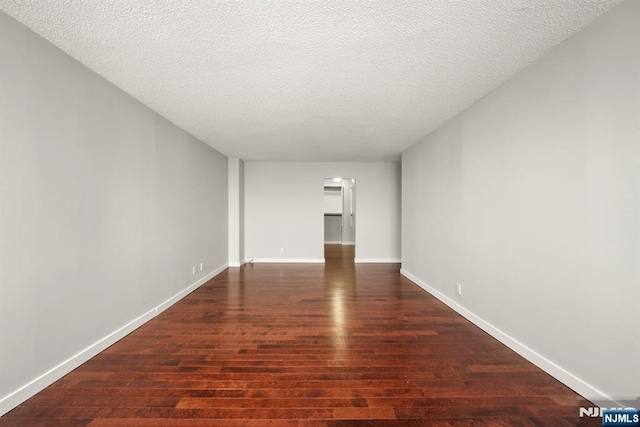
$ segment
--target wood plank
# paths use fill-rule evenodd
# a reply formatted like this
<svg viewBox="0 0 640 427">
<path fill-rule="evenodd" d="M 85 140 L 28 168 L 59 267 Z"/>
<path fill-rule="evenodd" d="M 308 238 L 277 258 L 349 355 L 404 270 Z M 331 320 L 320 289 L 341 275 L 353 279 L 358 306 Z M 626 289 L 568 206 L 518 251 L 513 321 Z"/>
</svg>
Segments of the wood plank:
<svg viewBox="0 0 640 427">
<path fill-rule="evenodd" d="M 326 245 L 326 265 L 258 264 L 227 270 L 148 323 L 1 418 L 0 426 L 207 426 L 222 420 L 228 426 L 448 426 L 577 425 L 579 406 L 587 403 L 578 395 L 494 339 L 400 275 L 398 264 L 354 265 L 354 246 Z"/>
</svg>

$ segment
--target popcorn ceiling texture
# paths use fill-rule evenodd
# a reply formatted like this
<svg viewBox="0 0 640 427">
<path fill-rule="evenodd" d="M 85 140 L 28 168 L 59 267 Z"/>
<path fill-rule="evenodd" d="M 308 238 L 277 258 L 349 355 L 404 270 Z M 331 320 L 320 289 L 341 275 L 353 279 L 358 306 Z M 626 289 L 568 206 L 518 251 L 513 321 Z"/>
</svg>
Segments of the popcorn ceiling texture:
<svg viewBox="0 0 640 427">
<path fill-rule="evenodd" d="M 292 161 L 355 161 L 396 160 L 399 153 L 481 98 L 537 58 L 620 1 L 616 0 L 432 0 L 328 1 L 294 0 L 261 1 L 165 0 L 0 0 L 1 9 L 146 105 L 226 155 L 251 160 Z"/>
</svg>

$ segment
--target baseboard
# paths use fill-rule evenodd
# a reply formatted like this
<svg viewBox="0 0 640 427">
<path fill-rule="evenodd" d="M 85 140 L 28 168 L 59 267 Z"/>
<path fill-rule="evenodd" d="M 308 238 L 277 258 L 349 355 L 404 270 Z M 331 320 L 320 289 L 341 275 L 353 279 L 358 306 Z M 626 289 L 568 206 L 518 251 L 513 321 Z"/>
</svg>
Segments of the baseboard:
<svg viewBox="0 0 640 427">
<path fill-rule="evenodd" d="M 334 244 L 338 245 L 343 243 L 340 241 L 325 241 L 324 244 Z"/>
<path fill-rule="evenodd" d="M 56 366 L 8 395 L 4 396 L 0 401 L 0 416 L 5 414 L 37 393 L 87 361 L 96 355 L 150 320 L 156 315 L 156 308 L 150 310 L 103 338 Z"/>
<path fill-rule="evenodd" d="M 590 400 L 606 401 L 617 403 L 615 400 L 600 390 L 586 382 L 517 340 L 478 316 L 457 302 L 413 275 L 405 269 L 400 269 L 401 274 L 413 282 L 487 333 L 520 355 L 584 397 Z"/>
<path fill-rule="evenodd" d="M 344 246 L 351 246 L 355 245 L 355 242 L 342 242 L 340 243 Z"/>
<path fill-rule="evenodd" d="M 355 258 L 354 262 L 357 263 L 401 263 L 401 259 L 377 259 L 359 258 Z"/>
<path fill-rule="evenodd" d="M 206 275 L 175 295 L 94 343 L 88 347 L 54 367 L 40 376 L 0 399 L 0 416 L 5 414 L 42 390 L 118 341 L 144 324 L 171 306 L 209 280 L 219 274 L 227 268 L 226 263 Z"/>
<path fill-rule="evenodd" d="M 244 265 L 245 261 L 241 262 L 230 262 L 228 263 L 228 267 L 242 267 L 240 266 Z"/>
<path fill-rule="evenodd" d="M 255 258 L 252 263 L 323 263 L 325 262 L 324 258 L 316 259 L 299 259 L 295 258 L 291 259 L 287 258 Z"/>
<path fill-rule="evenodd" d="M 192 284 L 172 297 L 160 304 L 155 308 L 156 314 L 157 315 L 164 311 L 171 306 L 202 285 L 225 270 L 228 266 L 228 264 L 223 264 L 223 265 L 214 270 Z"/>
</svg>

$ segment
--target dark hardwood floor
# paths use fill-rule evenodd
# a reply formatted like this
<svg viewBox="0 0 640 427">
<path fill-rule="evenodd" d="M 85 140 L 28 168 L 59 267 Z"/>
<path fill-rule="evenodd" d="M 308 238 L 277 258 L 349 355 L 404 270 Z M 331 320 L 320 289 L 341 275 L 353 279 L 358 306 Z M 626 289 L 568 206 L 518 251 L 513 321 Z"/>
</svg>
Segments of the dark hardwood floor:
<svg viewBox="0 0 640 427">
<path fill-rule="evenodd" d="M 398 264 L 354 265 L 352 246 L 327 246 L 325 265 L 259 264 L 226 270 L 174 306 L 1 418 L 0 426 L 209 426 L 213 425 L 234 426 L 513 426 L 570 426 L 579 424 L 578 406 L 586 404 L 578 395 L 498 342 L 400 275 Z"/>
</svg>

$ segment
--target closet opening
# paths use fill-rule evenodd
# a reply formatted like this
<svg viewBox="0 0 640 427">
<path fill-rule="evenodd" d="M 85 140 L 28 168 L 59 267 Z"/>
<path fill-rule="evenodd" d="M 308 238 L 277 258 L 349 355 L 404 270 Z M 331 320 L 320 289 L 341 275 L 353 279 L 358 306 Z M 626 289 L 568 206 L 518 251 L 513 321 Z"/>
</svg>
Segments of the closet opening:
<svg viewBox="0 0 640 427">
<path fill-rule="evenodd" d="M 325 262 L 345 261 L 353 262 L 355 257 L 356 207 L 355 200 L 356 180 L 352 178 L 333 177 L 324 179 L 324 246 Z"/>
</svg>

